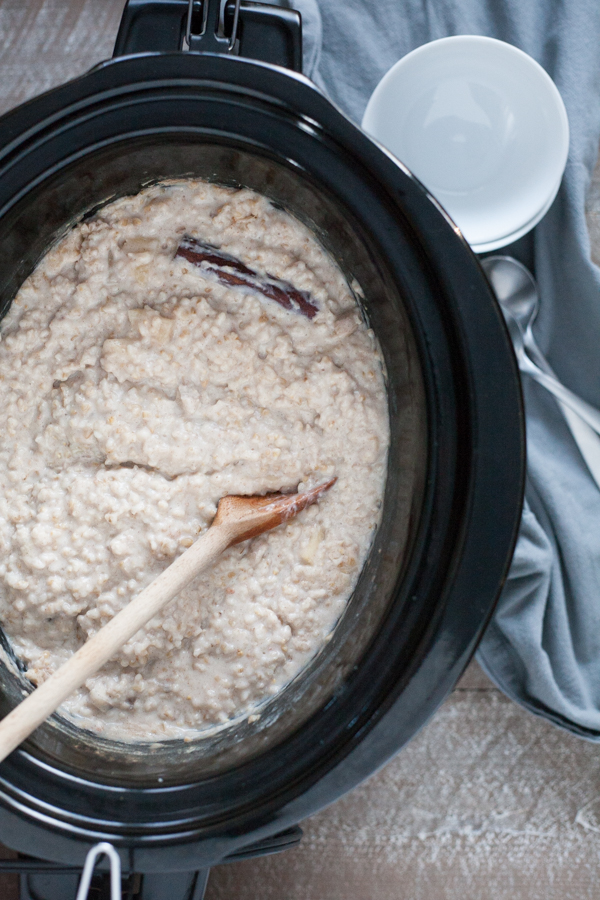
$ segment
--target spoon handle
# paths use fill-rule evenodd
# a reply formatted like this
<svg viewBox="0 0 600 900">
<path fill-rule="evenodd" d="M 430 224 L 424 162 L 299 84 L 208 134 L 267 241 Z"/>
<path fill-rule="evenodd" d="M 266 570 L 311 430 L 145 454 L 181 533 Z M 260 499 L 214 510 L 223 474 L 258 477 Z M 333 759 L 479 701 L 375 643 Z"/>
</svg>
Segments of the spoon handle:
<svg viewBox="0 0 600 900">
<path fill-rule="evenodd" d="M 219 556 L 231 542 L 231 533 L 227 527 L 213 526 L 131 601 L 78 650 L 74 655 L 0 722 L 0 762 L 40 725 L 65 699 L 108 661 L 118 649 L 167 604 L 188 583 Z"/>
<path fill-rule="evenodd" d="M 575 442 L 596 484 L 600 489 L 600 435 L 593 430 L 581 417 L 562 401 L 557 400 L 560 409 L 566 421 Z M 548 375 L 556 377 L 553 370 L 539 348 L 529 327 L 525 332 L 524 337 L 525 348 L 535 364 Z"/>
<path fill-rule="evenodd" d="M 597 411 L 559 383 L 552 369 L 537 345 L 531 328 L 539 307 L 539 295 L 537 285 L 530 271 L 514 258 L 505 256 L 492 256 L 482 260 L 482 266 L 498 299 L 507 324 L 521 371 L 536 379 L 555 395 L 575 441 L 595 481 L 600 489 L 600 442 Z"/>
<path fill-rule="evenodd" d="M 115 652 L 168 603 L 187 584 L 198 574 L 218 558 L 222 552 L 230 546 L 260 535 L 286 522 L 308 506 L 318 501 L 336 482 L 336 477 L 299 494 L 268 494 L 264 496 L 226 496 L 219 501 L 216 515 L 209 529 L 122 610 L 81 647 L 74 655 L 0 722 L 0 762 L 40 725 L 73 691 L 79 687 L 113 656 Z"/>
<path fill-rule="evenodd" d="M 572 392 L 554 377 L 544 372 L 527 357 L 524 353 L 519 360 L 519 368 L 543 386 L 558 399 L 579 415 L 596 433 L 600 434 L 600 411 Z"/>
</svg>

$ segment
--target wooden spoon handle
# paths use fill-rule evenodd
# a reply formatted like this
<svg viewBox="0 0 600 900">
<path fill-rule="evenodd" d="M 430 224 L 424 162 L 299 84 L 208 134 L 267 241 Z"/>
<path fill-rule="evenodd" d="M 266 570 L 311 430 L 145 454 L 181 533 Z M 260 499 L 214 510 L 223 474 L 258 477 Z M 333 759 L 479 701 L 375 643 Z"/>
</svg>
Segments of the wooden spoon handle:
<svg viewBox="0 0 600 900">
<path fill-rule="evenodd" d="M 245 497 L 229 496 L 221 499 L 211 527 L 147 587 L 79 649 L 69 660 L 0 722 L 0 762 L 40 725 L 69 696 L 110 659 L 117 650 L 169 602 L 188 583 L 231 545 L 257 536 L 282 524 L 319 499 L 336 482 L 335 478 L 300 494 Z"/>
<path fill-rule="evenodd" d="M 74 655 L 0 722 L 0 763 L 80 686 L 109 660 L 115 652 L 170 601 L 179 591 L 223 552 L 231 542 L 230 528 L 214 525 L 180 556 L 122 610 L 81 647 Z"/>
</svg>

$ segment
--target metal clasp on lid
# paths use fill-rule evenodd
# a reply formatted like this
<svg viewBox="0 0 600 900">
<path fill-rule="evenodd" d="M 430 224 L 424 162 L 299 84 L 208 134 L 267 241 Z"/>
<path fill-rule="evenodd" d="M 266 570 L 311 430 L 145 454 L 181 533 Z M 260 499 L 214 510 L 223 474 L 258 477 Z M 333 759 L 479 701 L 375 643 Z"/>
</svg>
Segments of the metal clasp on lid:
<svg viewBox="0 0 600 900">
<path fill-rule="evenodd" d="M 121 883 L 121 865 L 119 856 L 113 845 L 107 842 L 101 842 L 91 848 L 86 857 L 81 879 L 76 896 L 76 900 L 87 900 L 95 864 L 99 856 L 105 855 L 108 857 L 110 865 L 110 874 L 111 900 L 121 900 L 122 896 Z"/>
<path fill-rule="evenodd" d="M 184 50 L 213 54 L 242 57 L 284 67 L 298 72 L 302 71 L 301 15 L 295 10 L 287 6 L 288 0 L 269 0 L 265 2 L 254 0 L 127 0 L 115 45 L 114 57 L 145 53 L 171 53 Z"/>
<path fill-rule="evenodd" d="M 186 29 L 186 42 L 190 50 L 208 52 L 235 54 L 239 53 L 239 42 L 237 38 L 241 0 L 235 0 L 235 6 L 231 36 L 224 35 L 224 10 L 222 15 L 222 7 L 221 0 L 189 0 Z M 199 30 L 194 30 L 199 26 Z"/>
</svg>

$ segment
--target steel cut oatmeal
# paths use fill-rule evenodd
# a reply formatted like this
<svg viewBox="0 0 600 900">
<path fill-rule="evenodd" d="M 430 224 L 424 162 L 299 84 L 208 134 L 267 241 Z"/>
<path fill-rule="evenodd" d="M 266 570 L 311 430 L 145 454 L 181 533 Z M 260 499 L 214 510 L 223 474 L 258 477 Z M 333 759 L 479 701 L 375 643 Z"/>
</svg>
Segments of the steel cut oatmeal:
<svg viewBox="0 0 600 900">
<path fill-rule="evenodd" d="M 191 180 L 155 186 L 111 204 L 73 229 L 47 255 L 19 291 L 0 329 L 0 619 L 17 653 L 28 666 L 27 677 L 39 684 L 209 527 L 221 496 L 305 489 L 337 475 L 337 484 L 317 504 L 277 530 L 230 549 L 122 648 L 121 652 L 61 708 L 81 726 L 115 738 L 144 739 L 179 736 L 245 714 L 291 679 L 325 642 L 352 592 L 379 520 L 389 438 L 387 403 L 380 351 L 340 270 L 303 224 L 256 193 Z"/>
</svg>

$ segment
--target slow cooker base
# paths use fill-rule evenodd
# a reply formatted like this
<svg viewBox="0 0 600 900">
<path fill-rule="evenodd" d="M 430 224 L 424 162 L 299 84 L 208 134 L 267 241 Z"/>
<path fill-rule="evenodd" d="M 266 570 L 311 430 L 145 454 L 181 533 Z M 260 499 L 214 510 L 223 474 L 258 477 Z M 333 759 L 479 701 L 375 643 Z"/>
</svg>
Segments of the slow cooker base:
<svg viewBox="0 0 600 900">
<path fill-rule="evenodd" d="M 81 863 L 90 844 L 109 839 L 118 848 L 124 866 L 140 872 L 186 871 L 214 864 L 239 849 L 289 827 L 340 796 L 381 765 L 417 732 L 446 696 L 470 658 L 502 585 L 516 538 L 523 489 L 524 433 L 519 378 L 502 318 L 476 259 L 445 215 L 410 174 L 378 148 L 302 77 L 250 61 L 190 54 L 141 55 L 117 60 L 8 114 L 0 122 L 0 298 L 6 307 L 49 243 L 76 218 L 111 198 L 97 186 L 111 170 L 114 194 L 138 188 L 144 179 L 196 172 L 205 147 L 222 147 L 236 161 L 235 180 L 245 185 L 244 160 L 252 158 L 277 175 L 261 189 L 276 200 L 279 178 L 298 187 L 279 198 L 292 211 L 304 215 L 365 294 L 365 313 L 380 340 L 386 357 L 393 438 L 383 523 L 336 646 L 316 662 L 310 678 L 292 688 L 305 704 L 249 735 L 238 759 L 232 742 L 220 765 L 217 753 L 161 760 L 167 778 L 158 783 L 157 767 L 142 755 L 128 762 L 105 746 L 103 751 L 55 721 L 0 766 L 0 836 L 13 847 L 67 863 Z M 3 681 L 5 709 L 18 699 L 18 677 L 5 668 Z M 144 171 L 106 166 L 109 158 L 132 161 L 147 153 Z M 198 147 L 195 167 L 179 166 L 176 147 Z M 151 169 L 149 157 L 161 158 L 172 147 L 172 169 Z"/>
</svg>

